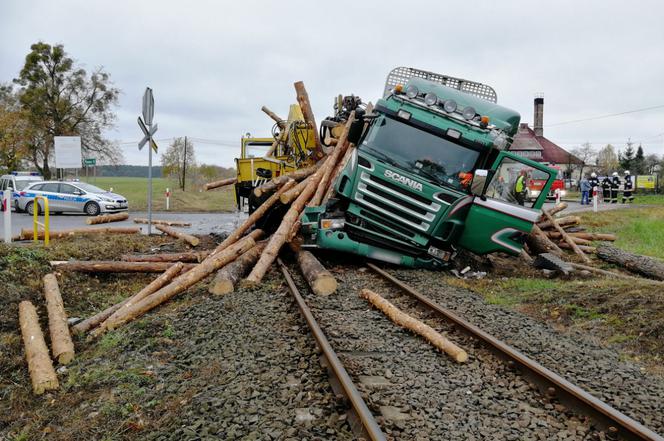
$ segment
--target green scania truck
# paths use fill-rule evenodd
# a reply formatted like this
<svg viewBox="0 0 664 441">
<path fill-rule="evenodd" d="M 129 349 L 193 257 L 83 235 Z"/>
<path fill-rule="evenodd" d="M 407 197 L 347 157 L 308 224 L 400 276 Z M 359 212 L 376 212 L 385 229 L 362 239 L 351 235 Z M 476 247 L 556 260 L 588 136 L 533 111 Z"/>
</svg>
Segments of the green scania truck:
<svg viewBox="0 0 664 441">
<path fill-rule="evenodd" d="M 306 208 L 301 217 L 304 246 L 352 253 L 374 259 L 410 267 L 442 268 L 454 257 L 459 247 L 481 254 L 500 251 L 519 255 L 527 235 L 538 218 L 549 189 L 556 176 L 556 170 L 506 151 L 519 126 L 520 116 L 517 112 L 498 105 L 495 90 L 484 84 L 411 68 L 399 67 L 388 74 L 384 95 L 368 113 L 359 107 L 355 109 L 358 119 L 351 130 L 349 140 L 357 146 L 335 184 L 336 196 L 322 206 Z M 538 199 L 528 202 L 516 191 L 518 182 L 535 172 L 547 178 Z"/>
</svg>

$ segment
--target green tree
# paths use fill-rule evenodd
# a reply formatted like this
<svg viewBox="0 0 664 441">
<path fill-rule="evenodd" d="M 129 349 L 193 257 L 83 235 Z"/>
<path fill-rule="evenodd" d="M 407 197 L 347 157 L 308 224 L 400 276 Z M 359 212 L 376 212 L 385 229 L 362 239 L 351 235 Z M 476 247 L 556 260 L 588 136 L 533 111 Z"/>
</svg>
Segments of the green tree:
<svg viewBox="0 0 664 441">
<path fill-rule="evenodd" d="M 647 174 L 654 174 L 656 170 L 656 167 L 664 158 L 660 158 L 657 154 L 650 154 L 645 157 L 644 162 L 644 172 Z"/>
<path fill-rule="evenodd" d="M 94 70 L 89 74 L 83 68 L 76 66 L 74 61 L 65 51 L 63 45 L 52 46 L 41 41 L 32 45 L 19 76 L 14 82 L 21 86 L 19 93 L 19 100 L 34 133 L 27 147 L 31 160 L 37 168 L 47 179 L 51 177 L 51 168 L 53 136 L 80 136 L 83 153 L 87 157 L 95 157 L 99 160 L 120 161 L 121 154 L 118 148 L 103 137 L 104 130 L 111 128 L 115 119 L 115 114 L 112 110 L 113 106 L 117 105 L 119 90 L 113 87 L 109 75 L 101 67 Z"/>
<path fill-rule="evenodd" d="M 632 142 L 628 140 L 624 153 L 619 153 L 619 159 L 620 167 L 624 170 L 631 170 L 634 165 L 635 154 Z"/>
<path fill-rule="evenodd" d="M 20 169 L 26 154 L 26 145 L 29 140 L 30 131 L 24 114 L 21 110 L 18 102 L 18 98 L 10 85 L 0 85 L 0 167 L 5 167 L 8 171 Z"/>
<path fill-rule="evenodd" d="M 619 165 L 619 160 L 614 148 L 611 144 L 607 144 L 604 148 L 600 149 L 600 150 L 597 154 L 596 162 L 598 167 L 600 168 L 600 172 L 604 175 L 610 175 L 614 171 L 616 171 Z"/>
<path fill-rule="evenodd" d="M 184 175 L 188 174 L 190 178 L 195 174 L 196 164 L 193 142 L 188 141 L 186 147 L 186 161 L 185 160 L 185 143 L 184 138 L 180 137 L 174 139 L 165 152 L 161 155 L 162 175 L 177 180 L 179 187 L 184 188 Z M 186 163 L 186 173 L 182 173 Z"/>
<path fill-rule="evenodd" d="M 643 174 L 645 171 L 645 161 L 644 152 L 641 144 L 639 144 L 634 158 L 633 165 L 632 164 L 633 169 L 629 169 L 633 175 Z"/>
</svg>

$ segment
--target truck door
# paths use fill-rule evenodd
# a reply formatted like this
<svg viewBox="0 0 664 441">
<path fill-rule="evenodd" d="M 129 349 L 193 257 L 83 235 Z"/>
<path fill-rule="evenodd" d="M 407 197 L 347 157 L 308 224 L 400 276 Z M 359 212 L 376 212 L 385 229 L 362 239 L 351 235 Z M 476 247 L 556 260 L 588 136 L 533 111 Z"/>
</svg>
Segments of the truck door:
<svg viewBox="0 0 664 441">
<path fill-rule="evenodd" d="M 521 251 L 526 237 L 539 217 L 541 208 L 555 176 L 554 171 L 540 164 L 507 152 L 501 152 L 494 163 L 490 180 L 483 196 L 475 196 L 468 213 L 459 245 L 475 253 L 482 254 L 500 251 L 515 255 Z M 538 197 L 532 202 L 528 201 L 526 185 L 535 169 L 539 175 L 546 175 L 546 181 Z"/>
</svg>

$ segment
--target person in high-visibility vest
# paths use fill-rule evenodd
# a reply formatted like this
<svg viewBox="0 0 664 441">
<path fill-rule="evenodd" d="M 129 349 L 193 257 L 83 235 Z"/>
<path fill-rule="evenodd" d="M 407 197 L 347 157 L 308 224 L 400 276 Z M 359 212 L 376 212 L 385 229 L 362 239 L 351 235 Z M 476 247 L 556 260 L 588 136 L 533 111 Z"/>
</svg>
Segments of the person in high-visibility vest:
<svg viewBox="0 0 664 441">
<path fill-rule="evenodd" d="M 526 177 L 527 173 L 525 169 L 520 171 L 520 172 L 515 183 L 514 192 L 516 200 L 519 205 L 525 205 L 525 201 L 527 193 Z"/>
</svg>

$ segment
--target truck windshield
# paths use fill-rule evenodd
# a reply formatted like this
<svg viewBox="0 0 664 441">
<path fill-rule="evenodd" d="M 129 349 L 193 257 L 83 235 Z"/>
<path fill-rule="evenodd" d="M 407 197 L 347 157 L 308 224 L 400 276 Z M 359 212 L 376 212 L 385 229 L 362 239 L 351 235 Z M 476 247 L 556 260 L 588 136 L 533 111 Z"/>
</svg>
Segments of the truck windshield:
<svg viewBox="0 0 664 441">
<path fill-rule="evenodd" d="M 420 129 L 387 117 L 381 117 L 373 126 L 360 147 L 361 150 L 365 149 L 378 154 L 387 162 L 422 176 L 438 184 L 461 188 L 460 173 L 470 172 L 474 169 L 480 153 Z"/>
</svg>

